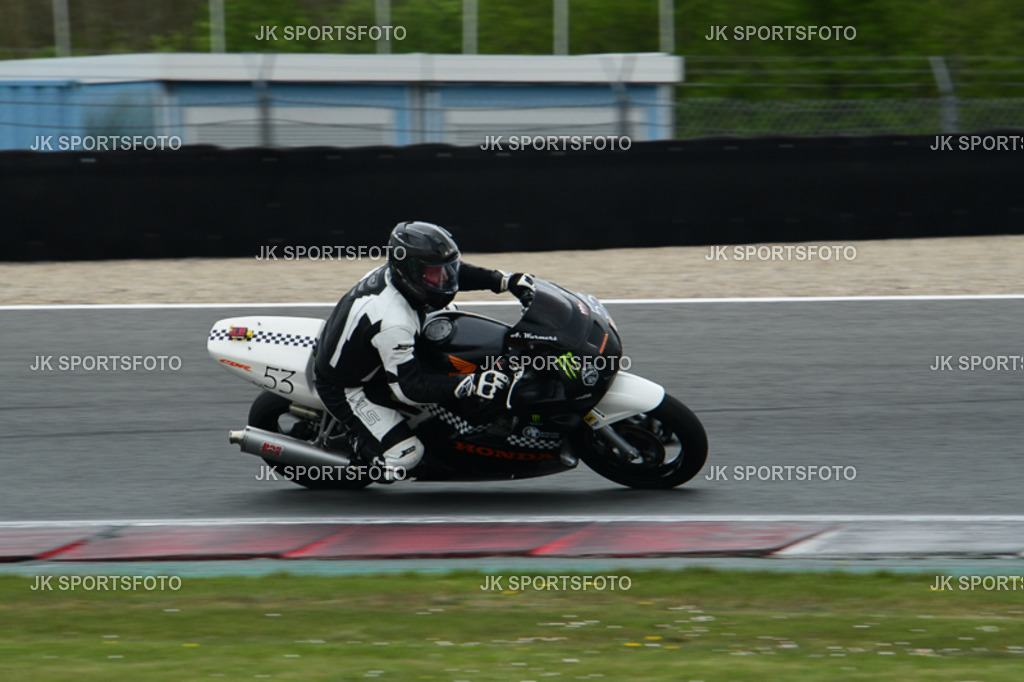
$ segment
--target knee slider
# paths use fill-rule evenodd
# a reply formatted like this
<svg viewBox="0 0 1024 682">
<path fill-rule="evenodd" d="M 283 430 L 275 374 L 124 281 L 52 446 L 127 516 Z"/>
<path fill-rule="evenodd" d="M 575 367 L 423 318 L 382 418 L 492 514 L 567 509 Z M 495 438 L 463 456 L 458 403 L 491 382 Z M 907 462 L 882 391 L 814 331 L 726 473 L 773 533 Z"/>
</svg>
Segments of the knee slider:
<svg viewBox="0 0 1024 682">
<path fill-rule="evenodd" d="M 424 446 L 418 437 L 413 436 L 402 441 L 388 449 L 382 454 L 386 465 L 393 467 L 402 467 L 407 470 L 410 470 L 420 462 L 425 451 Z"/>
</svg>

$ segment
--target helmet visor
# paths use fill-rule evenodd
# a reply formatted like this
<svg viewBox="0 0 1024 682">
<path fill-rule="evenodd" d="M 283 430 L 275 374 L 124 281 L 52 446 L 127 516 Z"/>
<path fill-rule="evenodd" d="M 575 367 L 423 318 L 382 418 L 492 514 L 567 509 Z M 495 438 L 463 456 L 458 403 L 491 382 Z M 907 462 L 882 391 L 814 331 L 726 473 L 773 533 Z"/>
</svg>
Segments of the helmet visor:
<svg viewBox="0 0 1024 682">
<path fill-rule="evenodd" d="M 459 260 L 450 263 L 437 265 L 430 265 L 424 264 L 418 278 L 418 284 L 428 290 L 445 293 L 455 293 L 458 289 Z"/>
</svg>

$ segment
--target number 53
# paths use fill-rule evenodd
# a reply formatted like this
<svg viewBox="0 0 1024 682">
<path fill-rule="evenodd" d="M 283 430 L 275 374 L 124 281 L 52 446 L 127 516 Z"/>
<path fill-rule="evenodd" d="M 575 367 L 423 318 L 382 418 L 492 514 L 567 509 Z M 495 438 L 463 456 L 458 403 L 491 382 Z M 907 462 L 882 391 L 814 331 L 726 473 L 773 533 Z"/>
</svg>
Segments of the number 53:
<svg viewBox="0 0 1024 682">
<path fill-rule="evenodd" d="M 264 387 L 273 390 L 277 390 L 282 393 L 287 394 L 291 394 L 294 390 L 294 385 L 290 380 L 296 373 L 295 371 L 267 366 L 264 377 L 270 380 L 270 384 L 264 383 Z"/>
</svg>

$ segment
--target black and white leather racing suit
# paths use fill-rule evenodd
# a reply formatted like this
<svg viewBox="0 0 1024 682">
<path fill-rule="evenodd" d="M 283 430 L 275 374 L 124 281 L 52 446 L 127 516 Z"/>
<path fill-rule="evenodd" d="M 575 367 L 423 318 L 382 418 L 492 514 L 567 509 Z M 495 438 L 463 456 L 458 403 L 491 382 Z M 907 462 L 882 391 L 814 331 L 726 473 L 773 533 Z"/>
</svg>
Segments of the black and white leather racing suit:
<svg viewBox="0 0 1024 682">
<path fill-rule="evenodd" d="M 369 454 L 374 457 L 383 456 L 386 466 L 413 469 L 423 456 L 424 447 L 395 406 L 398 402 L 413 405 L 436 403 L 453 397 L 462 377 L 424 373 L 415 354 L 415 344 L 426 315 L 416 310 L 392 283 L 388 266 L 384 265 L 370 272 L 339 301 L 328 319 L 319 341 L 315 363 L 315 384 L 321 399 L 332 416 L 363 435 L 363 447 L 369 446 Z M 462 262 L 458 276 L 459 290 L 491 290 L 499 294 L 509 274 Z"/>
</svg>

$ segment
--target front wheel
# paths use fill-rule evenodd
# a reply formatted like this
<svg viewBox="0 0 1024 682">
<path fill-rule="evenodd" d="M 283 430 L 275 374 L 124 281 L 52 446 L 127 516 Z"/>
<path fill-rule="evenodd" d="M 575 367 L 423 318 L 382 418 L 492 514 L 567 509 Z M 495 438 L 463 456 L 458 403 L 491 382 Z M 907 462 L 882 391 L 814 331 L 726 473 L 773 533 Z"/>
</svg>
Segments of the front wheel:
<svg viewBox="0 0 1024 682">
<path fill-rule="evenodd" d="M 315 425 L 294 415 L 289 411 L 290 401 L 274 394 L 263 392 L 256 398 L 249 411 L 248 424 L 254 427 L 304 440 L 312 439 L 317 431 Z M 373 482 L 369 478 L 360 476 L 352 480 L 325 480 L 304 475 L 296 475 L 288 476 L 288 472 L 280 463 L 266 458 L 262 459 L 279 476 L 310 489 L 359 489 L 364 488 Z"/>
<path fill-rule="evenodd" d="M 609 480 L 629 487 L 647 489 L 667 489 L 683 484 L 697 475 L 706 462 L 708 451 L 707 435 L 697 416 L 678 400 L 666 394 L 658 407 L 648 413 L 635 416 L 611 425 L 615 432 L 637 450 L 638 454 L 631 457 L 617 448 L 599 433 L 585 426 L 579 450 L 581 459 L 592 469 Z"/>
</svg>

